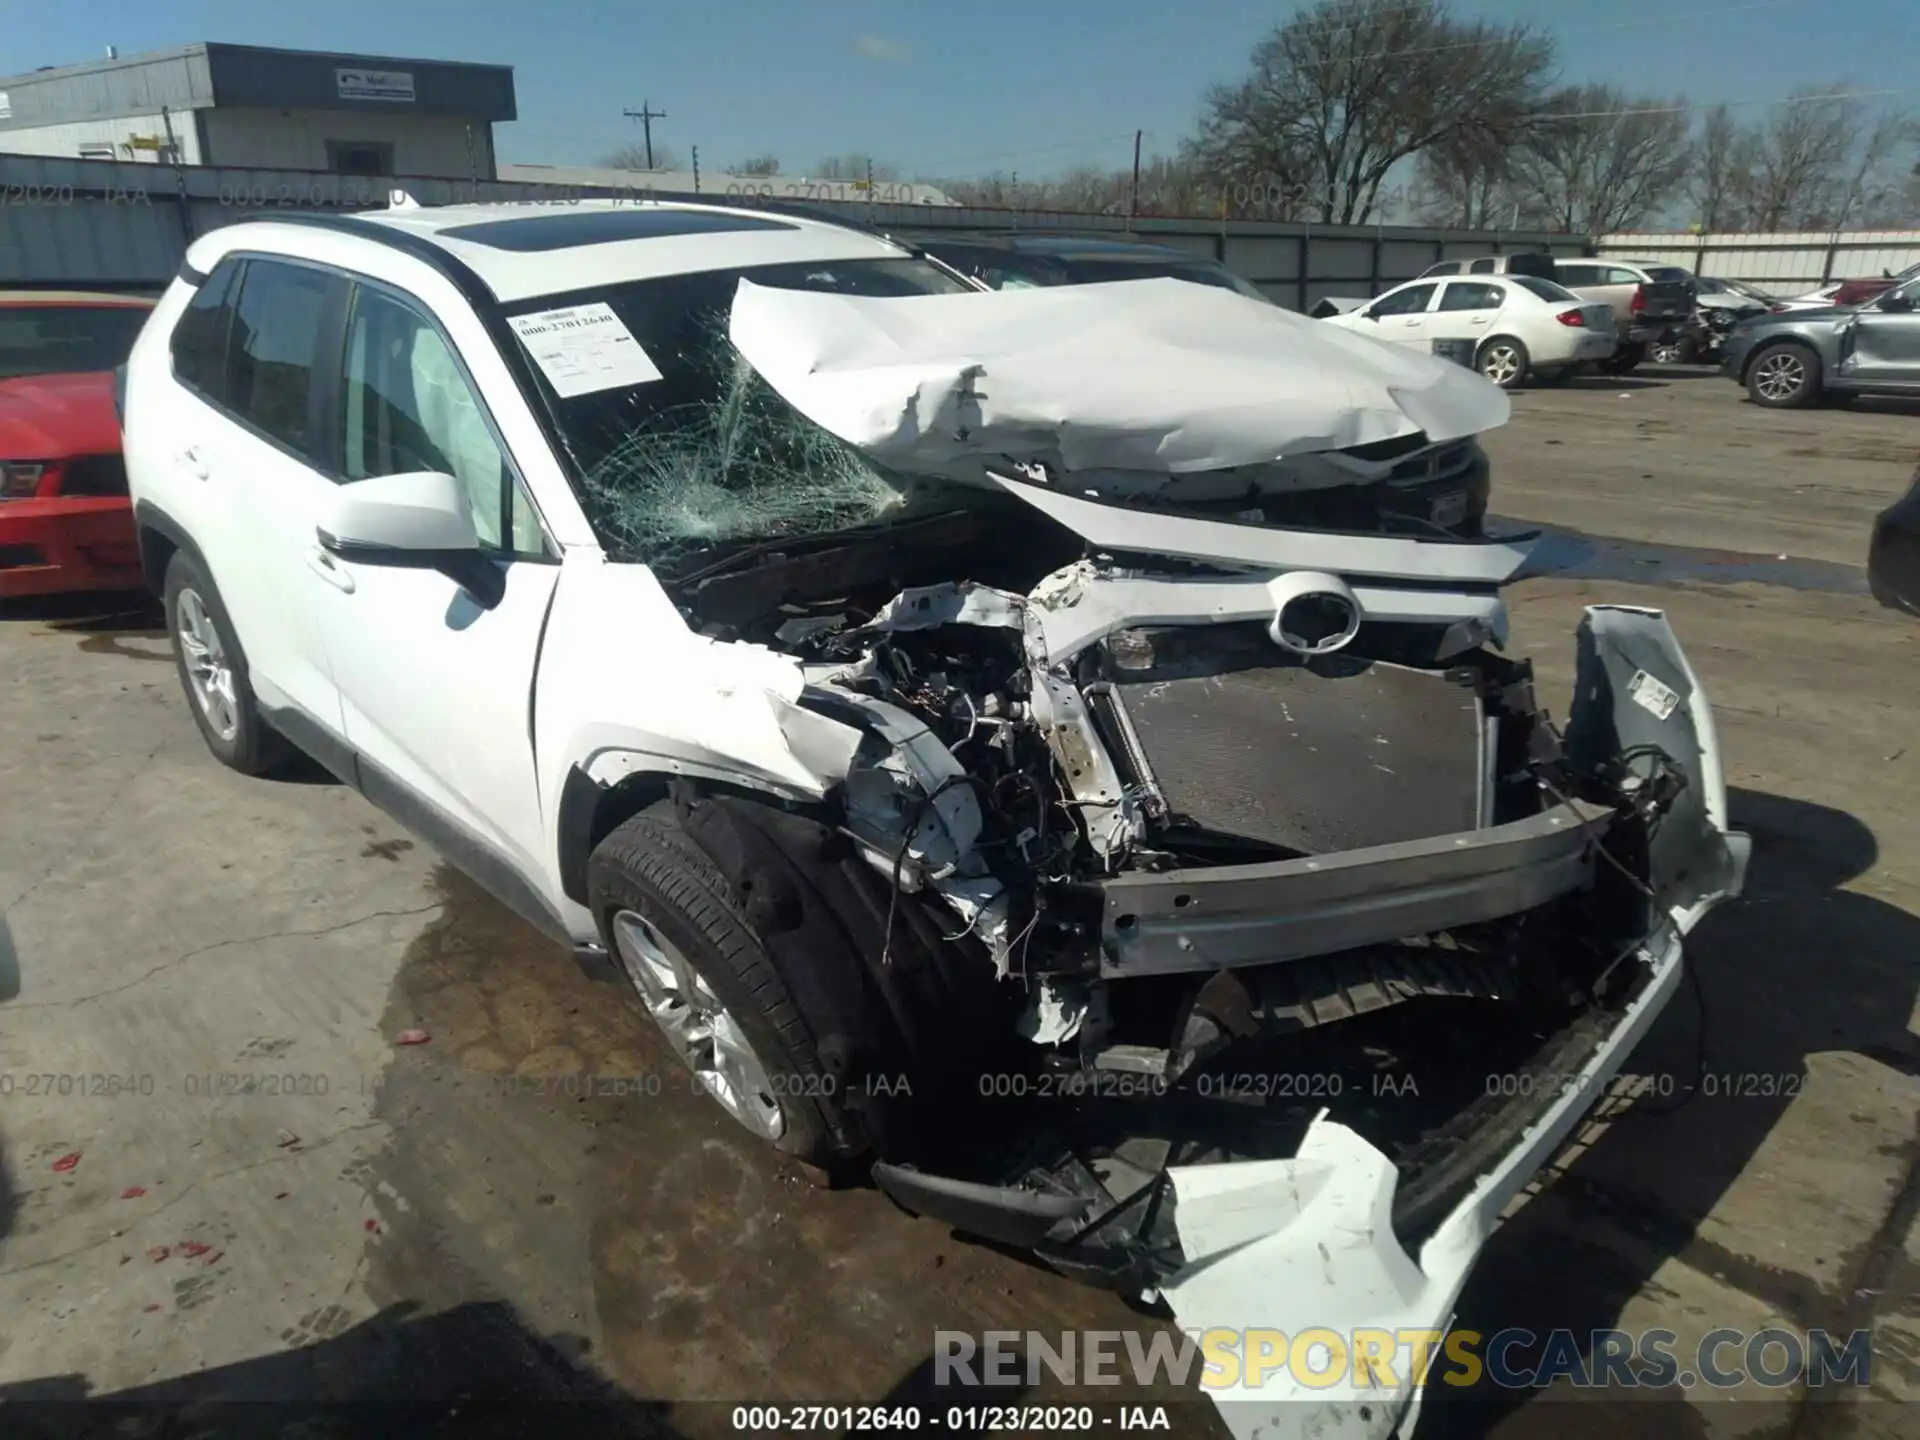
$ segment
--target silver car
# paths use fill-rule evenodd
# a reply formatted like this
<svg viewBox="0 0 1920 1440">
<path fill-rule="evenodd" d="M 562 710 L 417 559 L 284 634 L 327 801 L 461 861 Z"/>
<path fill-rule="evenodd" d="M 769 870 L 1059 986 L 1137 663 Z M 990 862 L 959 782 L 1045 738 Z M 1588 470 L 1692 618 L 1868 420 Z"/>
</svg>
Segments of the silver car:
<svg viewBox="0 0 1920 1440">
<path fill-rule="evenodd" d="M 1746 386 L 1754 403 L 1770 407 L 1799 407 L 1821 400 L 1837 401 L 1859 394 L 1920 394 L 1920 278 L 1916 278 L 1860 306 L 1795 310 L 1758 317 L 1741 324 L 1729 335 L 1723 351 L 1722 374 Z"/>
</svg>

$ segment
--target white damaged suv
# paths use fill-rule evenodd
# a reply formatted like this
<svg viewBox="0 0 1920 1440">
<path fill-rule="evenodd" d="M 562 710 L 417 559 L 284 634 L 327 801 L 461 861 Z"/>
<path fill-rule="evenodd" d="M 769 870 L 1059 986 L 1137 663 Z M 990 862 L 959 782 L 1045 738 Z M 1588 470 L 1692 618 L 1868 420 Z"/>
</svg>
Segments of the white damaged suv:
<svg viewBox="0 0 1920 1440">
<path fill-rule="evenodd" d="M 411 827 L 603 977 L 630 985 L 677 1055 L 737 1122 L 821 1171 L 858 1165 L 903 1206 L 1170 1307 L 1183 1327 L 1442 1329 L 1501 1208 L 1562 1143 L 1679 984 L 1682 935 L 1744 875 L 1706 697 L 1659 612 L 1594 606 L 1579 630 L 1579 686 L 1564 728 L 1548 721 L 1525 663 L 1504 657 L 1503 585 L 1526 563 L 1530 540 L 1471 538 L 1393 502 L 1409 485 L 1481 459 L 1474 436 L 1507 420 L 1507 398 L 1472 372 L 1223 291 L 1169 279 L 986 293 L 886 237 L 791 215 L 668 204 L 420 209 L 400 198 L 386 213 L 237 223 L 201 238 L 134 349 L 123 384 L 125 450 L 145 568 L 164 600 L 192 713 L 219 760 L 262 774 L 297 746 Z M 1236 1432 L 1318 1425 L 1298 1398 L 1343 1407 L 1353 1435 L 1407 1434 L 1419 1401 L 1400 1388 L 1260 1386 L 1215 1393 Z"/>
</svg>

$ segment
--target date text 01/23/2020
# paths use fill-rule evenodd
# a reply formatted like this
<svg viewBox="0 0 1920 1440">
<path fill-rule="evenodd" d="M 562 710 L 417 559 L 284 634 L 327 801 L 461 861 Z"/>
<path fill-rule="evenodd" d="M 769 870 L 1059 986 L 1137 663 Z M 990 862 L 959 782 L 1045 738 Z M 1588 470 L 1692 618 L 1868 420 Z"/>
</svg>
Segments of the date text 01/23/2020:
<svg viewBox="0 0 1920 1440">
<path fill-rule="evenodd" d="M 1033 1434 L 1037 1433 L 1088 1434 L 1115 1431 L 1169 1431 L 1172 1427 L 1165 1405 L 1118 1405 L 1106 1408 L 1086 1405 L 953 1405 L 943 1410 L 925 1410 L 913 1405 L 746 1405 L 732 1409 L 732 1430 L 740 1433 L 840 1433 L 921 1431 L 969 1434 L 994 1433 Z"/>
</svg>

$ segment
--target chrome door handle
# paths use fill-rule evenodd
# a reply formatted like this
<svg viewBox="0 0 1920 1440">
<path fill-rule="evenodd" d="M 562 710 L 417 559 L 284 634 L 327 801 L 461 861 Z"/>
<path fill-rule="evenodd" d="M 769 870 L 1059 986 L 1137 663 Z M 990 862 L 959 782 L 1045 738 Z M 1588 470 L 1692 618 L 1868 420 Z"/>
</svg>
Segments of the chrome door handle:
<svg viewBox="0 0 1920 1440">
<path fill-rule="evenodd" d="M 306 561 L 308 568 L 328 583 L 343 592 L 351 594 L 355 589 L 355 582 L 351 572 L 341 565 L 326 550 L 316 547 L 307 553 Z"/>
</svg>

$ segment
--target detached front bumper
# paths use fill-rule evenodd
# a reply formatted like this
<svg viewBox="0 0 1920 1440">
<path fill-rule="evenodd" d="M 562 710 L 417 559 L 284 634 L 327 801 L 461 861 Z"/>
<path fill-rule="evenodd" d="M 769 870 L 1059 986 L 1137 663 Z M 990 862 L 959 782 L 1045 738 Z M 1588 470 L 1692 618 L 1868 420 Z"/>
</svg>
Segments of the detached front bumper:
<svg viewBox="0 0 1920 1440">
<path fill-rule="evenodd" d="M 1589 751 L 1660 744 L 1686 774 L 1688 801 L 1665 815 L 1651 851 L 1649 880 L 1663 910 L 1659 930 L 1638 949 L 1642 978 L 1631 997 L 1591 1041 L 1571 1031 L 1543 1057 L 1543 1084 L 1493 1123 L 1515 1135 L 1411 1255 L 1397 1237 L 1393 1222 L 1400 1176 L 1384 1154 L 1346 1126 L 1317 1121 L 1292 1160 L 1170 1170 L 1184 1268 L 1160 1290 L 1187 1331 L 1270 1329 L 1292 1336 L 1321 1327 L 1350 1342 L 1353 1332 L 1446 1332 L 1463 1286 L 1505 1205 L 1549 1159 L 1603 1092 L 1680 984 L 1683 937 L 1711 908 L 1743 888 L 1750 843 L 1727 827 L 1725 781 L 1715 727 L 1705 694 L 1660 611 L 1593 606 L 1582 626 L 1570 747 Z M 1401 1347 L 1384 1374 L 1356 1375 L 1351 1365 L 1337 1383 L 1305 1383 L 1286 1369 L 1209 1391 L 1236 1436 L 1411 1436 L 1419 1407 L 1410 1347 Z"/>
</svg>

